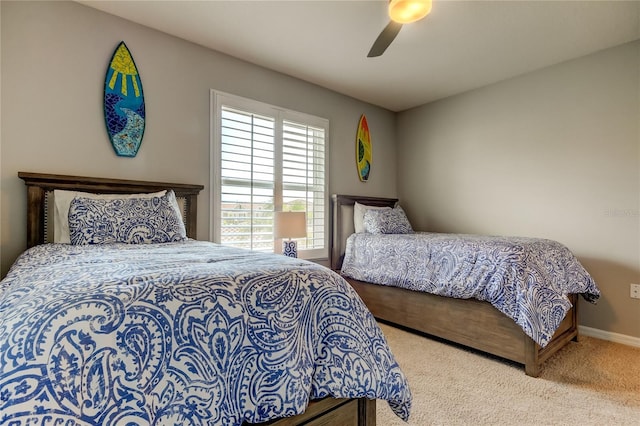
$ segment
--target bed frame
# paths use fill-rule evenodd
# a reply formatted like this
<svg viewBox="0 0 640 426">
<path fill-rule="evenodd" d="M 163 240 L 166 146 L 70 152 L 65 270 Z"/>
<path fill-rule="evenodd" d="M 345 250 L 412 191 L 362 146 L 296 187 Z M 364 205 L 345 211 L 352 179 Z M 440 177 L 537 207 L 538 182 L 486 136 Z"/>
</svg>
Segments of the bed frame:
<svg viewBox="0 0 640 426">
<path fill-rule="evenodd" d="M 191 238 L 196 239 L 197 233 L 197 196 L 204 186 L 200 185 L 154 182 L 88 177 L 70 176 L 62 175 L 19 172 L 18 177 L 25 181 L 27 188 L 27 248 L 50 241 L 50 230 L 48 226 L 51 219 L 49 207 L 49 201 L 54 190 L 80 191 L 101 194 L 105 193 L 122 194 L 148 193 L 171 189 L 175 192 L 176 197 L 182 205 L 182 213 L 187 235 Z"/>
<path fill-rule="evenodd" d="M 523 364 L 527 375 L 535 378 L 539 375 L 542 363 L 569 342 L 578 338 L 577 319 L 577 295 L 571 293 L 570 298 L 573 308 L 569 311 L 548 345 L 543 349 L 528 336 L 523 331 L 515 322 L 493 307 L 490 303 L 473 299 L 455 299 L 388 286 L 377 285 L 352 279 L 345 277 L 358 293 L 375 317 L 381 320 L 456 343 L 503 358 Z M 398 199 L 351 196 L 347 195 L 332 195 L 333 223 L 331 261 L 332 270 L 340 271 L 345 250 L 346 239 L 353 231 L 353 206 L 356 201 L 362 204 L 377 206 L 394 206 Z"/>
<path fill-rule="evenodd" d="M 116 179 L 19 172 L 18 177 L 25 181 L 27 188 L 27 246 L 30 247 L 50 241 L 50 233 L 47 226 L 49 221 L 49 209 L 48 205 L 52 191 L 58 189 L 99 193 L 116 193 L 123 194 L 156 192 L 167 189 L 173 189 L 182 207 L 187 235 L 196 240 L 197 208 L 197 195 L 205 186 L 200 185 L 153 182 Z M 303 414 L 259 424 L 263 426 L 289 426 L 302 425 L 315 426 L 328 425 L 361 426 L 376 426 L 376 401 L 365 398 L 355 399 L 328 398 L 311 401 Z"/>
</svg>

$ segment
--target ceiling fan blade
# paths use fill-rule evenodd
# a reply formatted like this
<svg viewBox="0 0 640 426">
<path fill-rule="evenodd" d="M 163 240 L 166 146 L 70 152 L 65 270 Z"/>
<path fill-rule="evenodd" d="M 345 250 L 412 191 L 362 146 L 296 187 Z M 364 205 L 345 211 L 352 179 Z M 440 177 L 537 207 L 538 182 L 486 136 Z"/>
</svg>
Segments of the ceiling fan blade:
<svg viewBox="0 0 640 426">
<path fill-rule="evenodd" d="M 402 24 L 392 21 L 389 22 L 389 23 L 383 30 L 375 41 L 368 54 L 367 57 L 376 57 L 382 55 L 387 48 L 396 37 L 402 27 Z"/>
</svg>

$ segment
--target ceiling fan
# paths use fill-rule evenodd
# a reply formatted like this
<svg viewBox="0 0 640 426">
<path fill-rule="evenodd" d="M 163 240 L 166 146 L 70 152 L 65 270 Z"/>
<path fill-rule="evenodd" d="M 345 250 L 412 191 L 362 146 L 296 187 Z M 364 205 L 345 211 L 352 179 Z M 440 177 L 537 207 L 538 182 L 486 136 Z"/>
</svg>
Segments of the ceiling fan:
<svg viewBox="0 0 640 426">
<path fill-rule="evenodd" d="M 403 25 L 403 24 L 415 22 L 423 18 L 430 13 L 432 6 L 432 0 L 389 0 L 388 12 L 390 17 L 390 21 L 377 38 L 366 57 L 376 57 L 382 55 L 391 43 L 396 37 Z"/>
</svg>

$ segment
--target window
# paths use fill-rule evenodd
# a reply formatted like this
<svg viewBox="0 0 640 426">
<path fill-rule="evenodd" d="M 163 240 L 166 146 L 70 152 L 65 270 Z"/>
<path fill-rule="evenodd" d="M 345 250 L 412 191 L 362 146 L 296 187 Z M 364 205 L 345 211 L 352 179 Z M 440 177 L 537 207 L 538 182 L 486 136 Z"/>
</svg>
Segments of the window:
<svg viewBox="0 0 640 426">
<path fill-rule="evenodd" d="M 305 211 L 307 219 L 307 238 L 297 239 L 299 256 L 305 258 L 328 258 L 328 212 L 326 160 L 327 156 L 328 120 L 287 110 L 262 103 L 218 92 L 212 90 L 212 182 L 211 186 L 212 214 L 211 228 L 213 241 L 226 245 L 268 252 L 280 252 L 280 247 L 274 247 L 274 211 Z"/>
</svg>

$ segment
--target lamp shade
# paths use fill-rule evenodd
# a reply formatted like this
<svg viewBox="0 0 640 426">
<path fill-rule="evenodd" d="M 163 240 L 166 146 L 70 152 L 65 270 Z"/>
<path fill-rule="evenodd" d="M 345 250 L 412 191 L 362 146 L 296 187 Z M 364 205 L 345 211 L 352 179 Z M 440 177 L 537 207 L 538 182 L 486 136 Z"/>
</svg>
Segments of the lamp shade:
<svg viewBox="0 0 640 426">
<path fill-rule="evenodd" d="M 306 220 L 306 216 L 305 212 L 275 212 L 275 239 L 284 238 L 301 238 L 307 236 Z"/>
<path fill-rule="evenodd" d="M 423 18 L 430 13 L 432 6 L 432 0 L 391 0 L 389 4 L 389 15 L 392 21 L 403 24 L 414 22 Z"/>
</svg>

